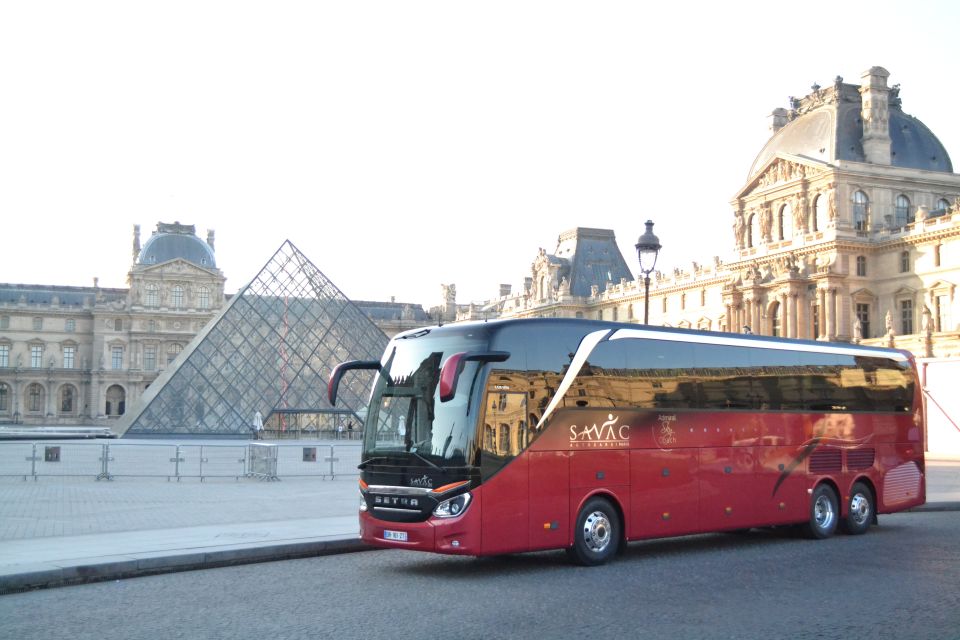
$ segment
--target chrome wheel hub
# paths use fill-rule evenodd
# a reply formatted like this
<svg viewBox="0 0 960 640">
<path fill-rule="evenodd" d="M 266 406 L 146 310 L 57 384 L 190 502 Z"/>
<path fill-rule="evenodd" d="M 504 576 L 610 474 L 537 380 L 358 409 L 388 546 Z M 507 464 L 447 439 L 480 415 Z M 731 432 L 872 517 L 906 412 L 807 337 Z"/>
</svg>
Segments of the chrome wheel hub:
<svg viewBox="0 0 960 640">
<path fill-rule="evenodd" d="M 850 505 L 850 515 L 856 524 L 861 525 L 868 521 L 870 514 L 870 501 L 862 494 L 856 494 L 852 499 Z"/>
<path fill-rule="evenodd" d="M 836 516 L 832 503 L 827 496 L 822 495 L 817 498 L 814 507 L 814 519 L 818 528 L 824 530 L 830 529 Z"/>
<path fill-rule="evenodd" d="M 584 522 L 583 533 L 583 539 L 589 549 L 594 552 L 601 552 L 611 543 L 611 525 L 609 520 L 604 512 L 594 511 L 587 516 Z"/>
</svg>

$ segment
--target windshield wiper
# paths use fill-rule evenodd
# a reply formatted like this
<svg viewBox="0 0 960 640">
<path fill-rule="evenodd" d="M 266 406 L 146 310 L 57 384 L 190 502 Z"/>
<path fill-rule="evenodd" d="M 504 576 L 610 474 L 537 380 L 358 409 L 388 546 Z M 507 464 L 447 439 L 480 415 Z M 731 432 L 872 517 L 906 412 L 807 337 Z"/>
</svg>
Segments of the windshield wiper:
<svg viewBox="0 0 960 640">
<path fill-rule="evenodd" d="M 388 456 L 378 456 L 374 457 L 371 457 L 364 460 L 359 463 L 358 468 L 363 469 L 368 465 L 374 462 L 382 461 L 386 461 L 390 459 Z"/>
<path fill-rule="evenodd" d="M 407 453 L 409 453 L 426 463 L 430 466 L 441 471 L 443 468 L 439 466 L 418 453 L 412 450 Z"/>
</svg>

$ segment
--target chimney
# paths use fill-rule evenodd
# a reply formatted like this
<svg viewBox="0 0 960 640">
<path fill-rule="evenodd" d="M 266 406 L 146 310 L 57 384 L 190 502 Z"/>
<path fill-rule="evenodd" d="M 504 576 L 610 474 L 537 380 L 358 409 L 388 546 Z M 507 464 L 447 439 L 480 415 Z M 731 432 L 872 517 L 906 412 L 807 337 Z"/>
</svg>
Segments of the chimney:
<svg viewBox="0 0 960 640">
<path fill-rule="evenodd" d="M 782 108 L 775 108 L 768 117 L 769 119 L 769 129 L 773 135 L 775 134 L 788 123 L 788 113 L 786 109 Z"/>
<path fill-rule="evenodd" d="M 510 284 L 499 284 L 499 297 L 507 297 L 511 295 L 512 285 Z"/>
<path fill-rule="evenodd" d="M 862 106 L 861 116 L 863 124 L 863 133 L 862 144 L 866 161 L 874 164 L 891 165 L 891 140 L 889 130 L 889 96 L 890 90 L 887 85 L 888 71 L 882 67 L 876 66 L 861 74 L 861 85 L 860 90 Z"/>
</svg>

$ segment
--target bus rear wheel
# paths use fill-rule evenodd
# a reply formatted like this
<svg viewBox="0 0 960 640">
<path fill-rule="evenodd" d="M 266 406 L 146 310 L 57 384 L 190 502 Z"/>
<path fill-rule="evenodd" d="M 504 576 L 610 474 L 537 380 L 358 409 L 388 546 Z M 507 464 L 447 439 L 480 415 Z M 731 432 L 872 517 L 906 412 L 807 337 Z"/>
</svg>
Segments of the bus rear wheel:
<svg viewBox="0 0 960 640">
<path fill-rule="evenodd" d="M 857 481 L 851 489 L 846 518 L 842 521 L 842 527 L 845 532 L 852 535 L 857 535 L 865 533 L 872 523 L 874 516 L 874 507 L 873 494 L 865 484 Z"/>
<path fill-rule="evenodd" d="M 826 483 L 819 485 L 814 491 L 812 497 L 810 517 L 804 528 L 808 537 L 815 539 L 824 539 L 833 535 L 837 528 L 839 521 L 839 502 L 835 491 Z"/>
<path fill-rule="evenodd" d="M 601 498 L 591 498 L 578 513 L 574 533 L 574 544 L 567 552 L 573 560 L 581 565 L 592 566 L 603 564 L 616 554 L 621 540 L 621 526 L 618 512 L 608 500 Z"/>
</svg>

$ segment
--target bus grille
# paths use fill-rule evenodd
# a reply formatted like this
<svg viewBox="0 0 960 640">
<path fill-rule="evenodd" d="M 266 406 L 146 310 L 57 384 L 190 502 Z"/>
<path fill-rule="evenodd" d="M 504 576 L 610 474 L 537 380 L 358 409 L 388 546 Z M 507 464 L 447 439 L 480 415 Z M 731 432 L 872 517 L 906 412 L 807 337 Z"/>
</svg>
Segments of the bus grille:
<svg viewBox="0 0 960 640">
<path fill-rule="evenodd" d="M 809 459 L 809 472 L 815 474 L 836 473 L 841 471 L 842 467 L 841 450 L 832 448 L 828 449 L 819 449 L 813 452 Z"/>
<path fill-rule="evenodd" d="M 875 458 L 875 451 L 872 447 L 863 449 L 851 450 L 847 452 L 847 469 L 851 471 L 855 471 L 867 469 L 873 466 Z"/>
</svg>

